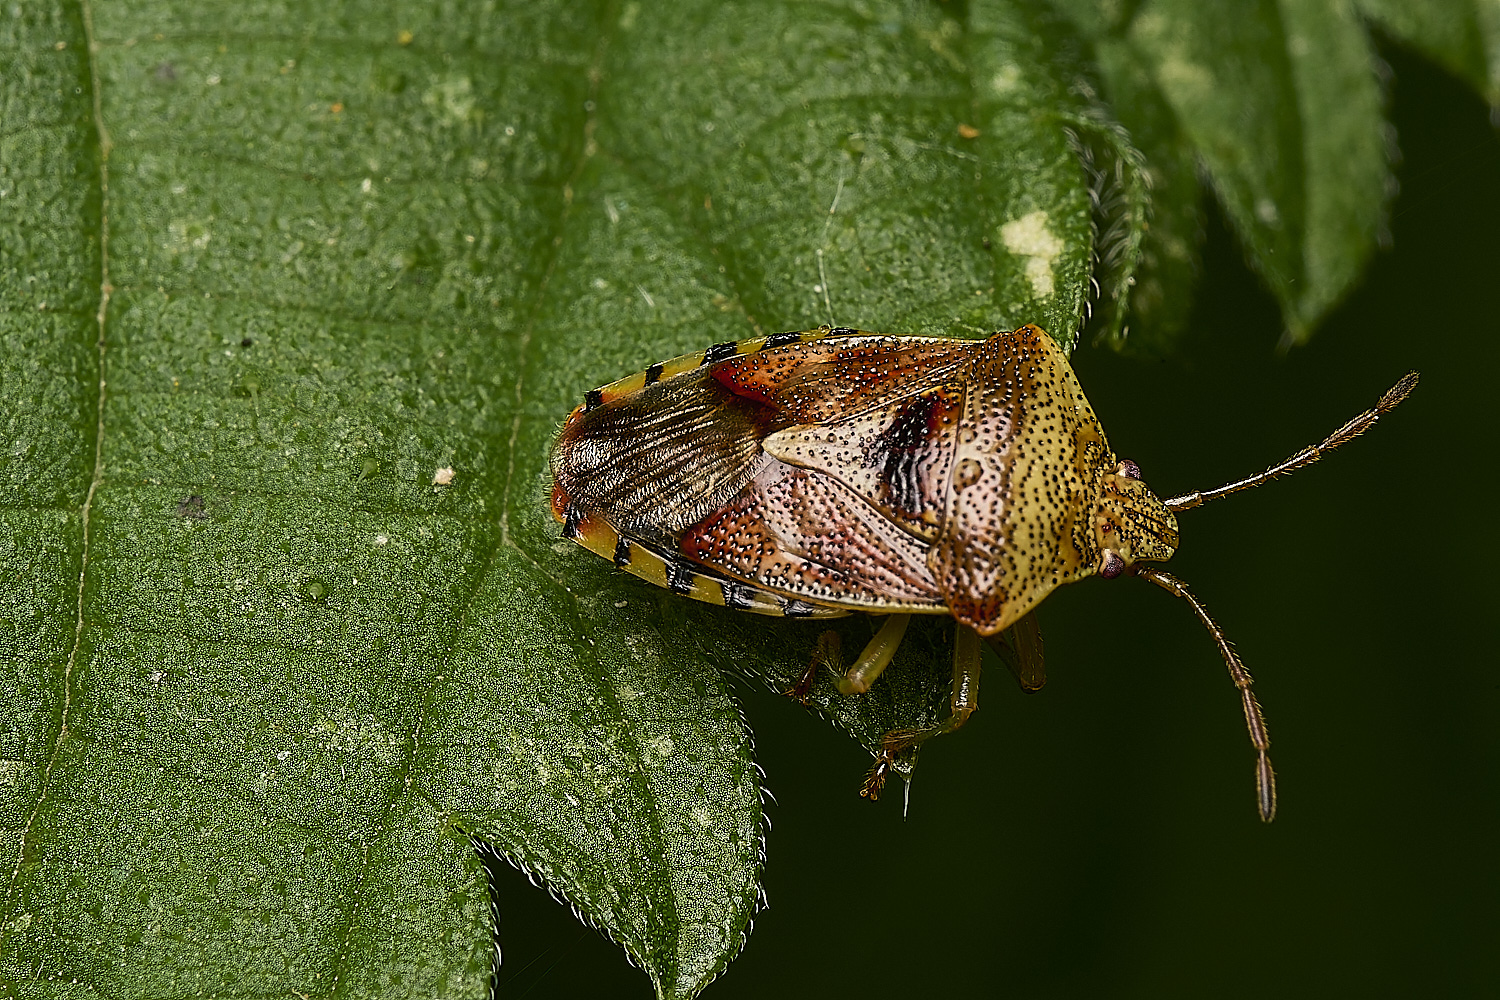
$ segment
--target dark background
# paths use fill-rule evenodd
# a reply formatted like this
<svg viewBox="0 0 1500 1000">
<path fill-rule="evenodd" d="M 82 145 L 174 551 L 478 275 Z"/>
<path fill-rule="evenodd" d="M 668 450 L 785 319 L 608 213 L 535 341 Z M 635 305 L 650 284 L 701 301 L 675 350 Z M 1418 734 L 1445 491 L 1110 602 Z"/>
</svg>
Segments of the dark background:
<svg viewBox="0 0 1500 1000">
<path fill-rule="evenodd" d="M 869 757 L 843 735 L 776 695 L 739 684 L 775 803 L 765 883 L 771 906 L 758 916 L 747 949 L 705 993 L 708 1000 L 785 995 L 884 997 L 933 992 L 1028 997 L 1482 996 L 1500 991 L 1500 881 L 1497 877 L 1500 663 L 1496 650 L 1495 411 L 1500 363 L 1500 144 L 1481 100 L 1432 65 L 1387 44 L 1402 191 L 1392 208 L 1393 247 L 1375 257 L 1363 284 L 1304 347 L 1278 354 L 1279 313 L 1211 208 L 1191 333 L 1173 358 L 1142 361 L 1083 346 L 1073 364 L 1114 445 L 1162 496 L 1217 486 L 1316 442 L 1412 368 L 1423 373 L 1417 393 L 1370 434 L 1296 476 L 1182 515 L 1182 548 L 1168 567 L 1194 587 L 1254 672 L 1273 741 L 1281 810 L 1269 828 L 1255 818 L 1252 753 L 1234 691 L 1211 641 L 1183 603 L 1128 577 L 1061 588 L 1038 611 L 1046 642 L 1049 686 L 1027 697 L 991 662 L 980 711 L 963 731 L 925 748 L 904 819 L 899 793 L 872 805 L 854 794 Z M 614 947 L 503 865 L 493 871 L 506 959 L 497 979 L 498 997 L 650 996 L 649 984 Z"/>
</svg>

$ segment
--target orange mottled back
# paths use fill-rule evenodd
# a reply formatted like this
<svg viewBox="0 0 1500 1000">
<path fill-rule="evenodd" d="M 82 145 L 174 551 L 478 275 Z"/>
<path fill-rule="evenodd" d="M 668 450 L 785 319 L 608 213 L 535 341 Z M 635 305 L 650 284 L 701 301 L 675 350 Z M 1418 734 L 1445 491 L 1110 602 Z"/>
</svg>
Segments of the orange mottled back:
<svg viewBox="0 0 1500 1000">
<path fill-rule="evenodd" d="M 1133 503 L 1161 505 L 1143 488 L 1127 496 L 1111 486 L 1117 463 L 1063 353 L 1041 329 L 1031 326 L 978 341 L 892 337 L 829 329 L 712 346 L 593 391 L 570 418 L 553 453 L 554 512 L 570 535 L 629 571 L 700 599 L 770 613 L 831 614 L 851 611 L 949 613 L 987 635 L 1009 628 L 1056 586 L 1098 572 L 1101 555 Z M 1143 543 L 1141 559 L 1170 556 Z"/>
</svg>

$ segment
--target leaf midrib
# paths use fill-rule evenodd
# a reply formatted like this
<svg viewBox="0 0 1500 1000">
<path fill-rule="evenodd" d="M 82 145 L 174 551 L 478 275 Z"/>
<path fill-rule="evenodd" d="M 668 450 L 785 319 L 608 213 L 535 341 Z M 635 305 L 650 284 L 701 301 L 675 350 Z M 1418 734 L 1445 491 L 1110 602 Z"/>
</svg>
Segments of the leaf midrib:
<svg viewBox="0 0 1500 1000">
<path fill-rule="evenodd" d="M 102 109 L 104 97 L 90 0 L 80 0 L 87 56 L 99 204 L 99 299 L 93 315 L 98 329 L 95 371 L 98 386 L 93 466 L 83 504 L 47 508 L 79 517 L 81 540 L 78 582 L 75 593 L 73 635 L 62 671 L 61 705 L 36 797 L 23 825 L 10 884 L 14 892 L 31 851 L 38 819 L 52 795 L 75 711 L 74 670 L 86 648 L 85 631 L 99 624 L 86 614 L 88 573 L 98 570 L 91 518 L 95 500 L 106 483 L 106 414 L 108 405 L 125 401 L 108 399 L 106 323 L 112 295 L 108 254 L 110 215 L 108 161 L 111 144 Z M 392 819 L 411 790 L 423 795 L 417 761 L 425 731 L 431 727 L 435 690 L 449 679 L 456 646 L 474 617 L 474 606 L 504 545 L 523 555 L 540 588 L 566 598 L 573 608 L 575 625 L 582 625 L 577 599 L 509 536 L 510 487 L 516 472 L 516 449 L 522 425 L 526 365 L 522 366 L 515 388 L 516 411 L 507 445 L 507 476 L 493 541 L 462 602 L 452 611 L 450 634 L 444 648 L 435 651 L 434 668 L 421 683 L 426 693 L 404 739 L 404 758 L 381 810 L 366 827 L 360 860 L 348 892 L 338 901 L 339 923 L 327 929 L 330 940 L 338 941 L 328 966 L 334 994 L 338 996 L 356 940 L 357 916 L 368 895 L 369 876 L 393 827 Z M 671 874 L 662 859 L 666 858 L 659 804 L 645 779 L 642 754 L 632 733 L 625 733 L 630 756 L 637 764 L 630 777 L 650 809 L 643 831 L 650 830 L 652 863 L 661 867 L 663 894 L 652 900 L 654 908 L 667 911 L 667 925 L 678 930 Z M 522 358 L 530 358 L 528 347 L 547 288 L 570 212 L 565 208 L 546 234 L 549 262 L 533 296 L 522 335 Z M 648 969 L 654 959 L 661 975 L 658 985 L 666 995 L 676 991 L 679 959 L 675 948 L 656 956 L 644 951 L 636 956 Z M 581 647 L 577 654 L 592 665 L 595 681 L 607 680 L 597 658 Z M 624 715 L 608 682 L 597 684 L 618 718 Z M 281 492 L 240 486 L 234 493 L 286 496 Z M 596 76 L 608 41 L 602 36 L 591 69 Z M 580 175 L 592 153 L 581 153 L 570 180 Z M 363 319 L 371 323 L 412 322 L 371 316 Z M 294 309 L 321 312 L 310 303 L 291 303 Z M 68 127 L 68 122 L 55 122 L 52 127 Z"/>
<path fill-rule="evenodd" d="M 577 636 L 583 634 L 584 614 L 578 596 L 545 571 L 538 559 L 513 537 L 510 530 L 511 490 L 516 481 L 516 451 L 525 415 L 525 383 L 536 359 L 532 338 L 567 239 L 567 229 L 576 202 L 574 186 L 600 151 L 594 136 L 598 123 L 599 93 L 605 59 L 613 36 L 610 26 L 616 23 L 612 4 L 607 5 L 588 70 L 589 94 L 578 158 L 558 193 L 565 199 L 545 243 L 547 259 L 521 329 L 518 350 L 520 365 L 515 386 L 515 413 L 507 446 L 507 472 L 500 505 L 500 538 L 493 544 L 455 628 L 445 660 L 450 663 L 458 638 L 483 581 L 488 575 L 501 547 L 509 547 L 521 555 L 545 588 L 562 596 Z M 616 928 L 609 935 L 627 949 L 642 968 L 649 972 L 660 996 L 676 995 L 680 970 L 678 933 L 680 929 L 672 873 L 665 861 L 667 855 L 660 805 L 645 775 L 644 758 L 634 732 L 627 726 L 620 736 L 634 765 L 629 776 L 646 806 L 646 828 L 652 840 L 650 862 L 659 867 L 664 881 L 656 901 L 673 933 L 673 948 L 659 955 L 637 954 Z M 605 679 L 605 672 L 594 650 L 574 641 L 574 650 L 597 682 Z M 598 683 L 596 688 L 616 719 L 625 715 L 612 684 Z"/>
<path fill-rule="evenodd" d="M 14 892 L 28 853 L 28 845 L 34 824 L 50 793 L 53 771 L 68 735 L 73 691 L 72 679 L 86 624 L 84 608 L 91 539 L 90 518 L 94 498 L 102 482 L 104 470 L 104 438 L 107 377 L 106 356 L 106 322 L 108 305 L 112 290 L 109 279 L 109 213 L 108 158 L 111 142 L 102 118 L 98 65 L 98 47 L 95 42 L 91 0 L 80 0 L 91 98 L 91 112 L 97 146 L 100 205 L 100 293 L 95 317 L 98 333 L 96 348 L 97 370 L 96 418 L 94 460 L 89 486 L 79 512 L 81 539 L 80 566 L 76 590 L 74 632 L 62 675 L 62 703 L 59 710 L 56 734 L 49 749 L 35 801 L 22 827 L 16 851 L 16 860 L 9 882 L 9 892 Z"/>
</svg>

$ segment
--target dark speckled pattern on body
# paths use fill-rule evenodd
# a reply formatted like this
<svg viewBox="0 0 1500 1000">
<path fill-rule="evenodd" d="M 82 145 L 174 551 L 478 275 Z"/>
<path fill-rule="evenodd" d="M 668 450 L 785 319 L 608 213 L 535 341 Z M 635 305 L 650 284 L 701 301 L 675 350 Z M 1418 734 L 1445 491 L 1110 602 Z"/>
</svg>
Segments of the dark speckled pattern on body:
<svg viewBox="0 0 1500 1000">
<path fill-rule="evenodd" d="M 1063 353 L 1039 328 L 1026 327 L 978 341 L 894 337 L 827 329 L 726 344 L 660 364 L 589 393 L 592 405 L 574 410 L 553 452 L 554 513 L 578 526 L 577 540 L 637 575 L 695 598 L 769 614 L 823 616 L 851 611 L 949 613 L 987 635 L 1008 628 L 1057 586 L 1098 572 L 1107 551 L 1128 561 L 1169 558 L 1176 544 L 1176 521 L 1141 481 L 1116 475 L 1119 465 Z M 631 540 L 660 557 L 622 561 Z"/>
</svg>

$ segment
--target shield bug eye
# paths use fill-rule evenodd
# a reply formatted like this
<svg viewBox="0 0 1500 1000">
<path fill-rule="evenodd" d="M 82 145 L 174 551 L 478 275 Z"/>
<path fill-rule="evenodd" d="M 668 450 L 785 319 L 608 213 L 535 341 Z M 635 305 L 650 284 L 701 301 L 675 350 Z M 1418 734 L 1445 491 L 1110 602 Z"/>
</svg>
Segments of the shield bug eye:
<svg viewBox="0 0 1500 1000">
<path fill-rule="evenodd" d="M 1125 560 L 1115 551 L 1106 549 L 1103 553 L 1100 575 L 1106 579 L 1112 579 L 1118 577 L 1125 569 Z"/>
<path fill-rule="evenodd" d="M 1141 471 L 1138 465 L 1133 461 L 1128 459 L 1120 460 L 1117 472 L 1117 474 L 1129 479 L 1137 480 L 1141 479 Z"/>
</svg>

